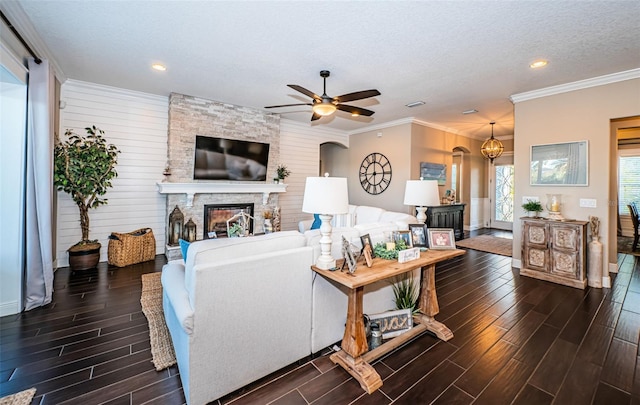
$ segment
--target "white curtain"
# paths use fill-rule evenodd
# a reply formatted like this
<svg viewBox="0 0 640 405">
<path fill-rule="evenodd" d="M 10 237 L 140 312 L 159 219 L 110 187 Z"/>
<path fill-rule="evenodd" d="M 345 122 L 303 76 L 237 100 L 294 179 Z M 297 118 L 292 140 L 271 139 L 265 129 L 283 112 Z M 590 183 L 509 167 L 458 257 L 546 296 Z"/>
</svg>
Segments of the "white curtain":
<svg viewBox="0 0 640 405">
<path fill-rule="evenodd" d="M 51 303 L 53 288 L 52 215 L 53 181 L 52 175 L 53 141 L 53 121 L 51 111 L 53 100 L 53 81 L 47 60 L 37 65 L 31 58 L 29 64 L 27 137 L 25 231 L 25 288 L 24 301 L 25 311 Z"/>
</svg>

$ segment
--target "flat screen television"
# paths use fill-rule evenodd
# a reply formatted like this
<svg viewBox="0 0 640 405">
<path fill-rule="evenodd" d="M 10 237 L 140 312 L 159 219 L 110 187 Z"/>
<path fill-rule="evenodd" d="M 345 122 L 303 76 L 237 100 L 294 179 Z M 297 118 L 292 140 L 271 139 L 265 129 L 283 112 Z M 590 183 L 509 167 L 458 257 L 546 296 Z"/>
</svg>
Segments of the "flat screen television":
<svg viewBox="0 0 640 405">
<path fill-rule="evenodd" d="M 265 143 L 196 135 L 196 142 L 194 162 L 194 179 L 201 180 L 260 181 L 266 181 L 266 177 L 269 152 L 269 144 Z"/>
</svg>

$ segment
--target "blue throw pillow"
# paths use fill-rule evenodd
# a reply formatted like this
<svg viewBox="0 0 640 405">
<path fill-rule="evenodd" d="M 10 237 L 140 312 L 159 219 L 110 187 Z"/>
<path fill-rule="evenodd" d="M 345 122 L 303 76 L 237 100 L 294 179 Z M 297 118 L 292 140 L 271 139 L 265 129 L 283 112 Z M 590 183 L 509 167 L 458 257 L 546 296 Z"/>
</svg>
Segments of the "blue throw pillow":
<svg viewBox="0 0 640 405">
<path fill-rule="evenodd" d="M 186 261 L 188 249 L 190 245 L 190 242 L 187 241 L 182 239 L 179 239 L 179 243 L 181 250 L 182 256 L 186 263 Z"/>
<path fill-rule="evenodd" d="M 319 217 L 319 214 L 314 214 L 314 220 L 310 228 L 311 230 L 318 229 L 319 229 L 321 225 L 321 221 Z"/>
</svg>

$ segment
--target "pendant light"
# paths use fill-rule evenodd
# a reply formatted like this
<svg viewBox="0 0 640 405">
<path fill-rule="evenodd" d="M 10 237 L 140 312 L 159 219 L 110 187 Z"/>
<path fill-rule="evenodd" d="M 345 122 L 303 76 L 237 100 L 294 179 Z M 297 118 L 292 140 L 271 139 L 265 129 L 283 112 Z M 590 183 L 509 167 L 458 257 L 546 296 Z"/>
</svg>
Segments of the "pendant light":
<svg viewBox="0 0 640 405">
<path fill-rule="evenodd" d="M 493 127 L 496 122 L 490 122 L 491 128 L 491 137 L 484 142 L 481 147 L 481 152 L 484 157 L 488 159 L 493 163 L 494 159 L 502 155 L 504 147 L 500 140 L 494 138 Z"/>
</svg>

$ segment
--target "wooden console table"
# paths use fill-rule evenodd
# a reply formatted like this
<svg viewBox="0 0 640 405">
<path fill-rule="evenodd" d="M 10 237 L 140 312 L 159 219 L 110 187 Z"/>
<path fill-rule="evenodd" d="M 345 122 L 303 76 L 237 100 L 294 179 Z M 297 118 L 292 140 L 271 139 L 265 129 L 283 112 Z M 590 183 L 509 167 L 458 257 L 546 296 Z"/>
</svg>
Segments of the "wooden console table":
<svg viewBox="0 0 640 405">
<path fill-rule="evenodd" d="M 465 254 L 465 250 L 430 250 L 426 252 L 422 252 L 420 258 L 406 263 L 377 258 L 373 260 L 373 266 L 369 268 L 359 263 L 357 270 L 352 274 L 341 271 L 321 270 L 312 265 L 312 270 L 326 278 L 337 282 L 349 288 L 346 326 L 342 343 L 342 350 L 331 355 L 330 359 L 335 363 L 340 365 L 358 381 L 363 389 L 370 394 L 382 386 L 382 380 L 370 363 L 421 333 L 427 331 L 431 331 L 439 338 L 446 341 L 453 337 L 453 333 L 443 324 L 435 320 L 434 316 L 439 313 L 435 284 L 435 264 L 442 261 Z M 421 313 L 414 316 L 415 326 L 408 331 L 384 343 L 369 352 L 363 320 L 363 304 L 364 286 L 385 279 L 409 272 L 418 268 L 422 268 L 419 302 Z"/>
</svg>

